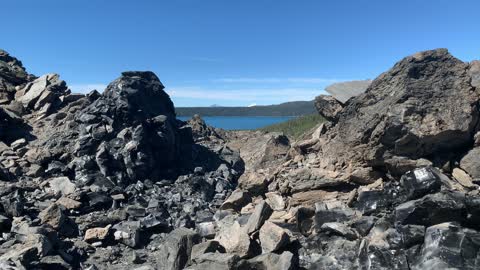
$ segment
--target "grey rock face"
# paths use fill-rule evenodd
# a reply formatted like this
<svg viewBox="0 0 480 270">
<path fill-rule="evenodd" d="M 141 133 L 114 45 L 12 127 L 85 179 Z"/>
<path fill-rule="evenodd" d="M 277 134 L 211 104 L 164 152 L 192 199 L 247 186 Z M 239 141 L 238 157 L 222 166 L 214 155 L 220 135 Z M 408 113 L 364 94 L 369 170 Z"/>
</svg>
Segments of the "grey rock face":
<svg viewBox="0 0 480 270">
<path fill-rule="evenodd" d="M 0 139 L 5 143 L 9 144 L 21 138 L 30 138 L 31 136 L 29 132 L 29 127 L 25 124 L 24 120 L 14 113 L 6 109 L 0 107 L 0 132 L 1 130 Z"/>
<path fill-rule="evenodd" d="M 250 192 L 254 195 L 262 194 L 266 192 L 269 181 L 266 176 L 270 170 L 274 170 L 284 162 L 290 148 L 290 141 L 284 134 L 277 132 L 269 133 L 265 134 L 259 131 L 255 132 L 235 132 L 231 139 L 235 142 L 228 143 L 229 146 L 240 151 L 240 154 L 245 163 L 245 170 L 239 180 L 239 187 Z"/>
<path fill-rule="evenodd" d="M 349 228 L 343 224 L 342 223 L 332 222 L 328 222 L 323 224 L 320 228 L 321 231 L 325 232 L 329 232 L 331 233 L 340 235 L 344 237 L 349 240 L 355 240 L 357 237 L 354 231 Z"/>
<path fill-rule="evenodd" d="M 109 84 L 106 89 L 101 98 L 96 100 L 95 105 L 99 107 L 91 106 L 85 111 L 87 113 L 112 115 L 118 122 L 114 123 L 114 128 L 117 126 L 124 126 L 129 124 L 133 124 L 144 121 L 146 119 L 162 115 L 166 116 L 170 121 L 174 121 L 175 113 L 173 104 L 168 95 L 164 90 L 164 86 L 153 72 L 127 71 L 129 72 L 123 72 L 121 77 Z"/>
<path fill-rule="evenodd" d="M 198 258 L 200 258 L 203 254 L 220 252 L 224 252 L 224 250 L 217 241 L 213 240 L 212 240 L 197 244 L 192 247 L 191 255 L 191 259 L 194 261 Z"/>
<path fill-rule="evenodd" d="M 20 243 L 16 244 L 8 251 L 3 253 L 0 257 L 0 262 L 16 261 L 22 265 L 28 266 L 32 264 L 31 263 L 44 257 L 52 250 L 52 245 L 49 241 L 48 238 L 43 235 L 39 234 L 30 234 Z"/>
<path fill-rule="evenodd" d="M 265 194 L 267 204 L 275 211 L 280 211 L 284 209 L 285 207 L 285 202 L 283 198 L 279 193 L 275 192 L 270 192 Z"/>
<path fill-rule="evenodd" d="M 55 193 L 59 193 L 63 195 L 68 195 L 74 193 L 76 189 L 76 186 L 67 178 L 69 177 L 55 177 L 57 178 L 53 178 L 48 181 L 50 187 Z"/>
<path fill-rule="evenodd" d="M 215 139 L 222 140 L 221 136 L 217 133 L 213 127 L 208 126 L 202 118 L 198 115 L 194 115 L 187 123 L 191 127 L 195 142 L 196 141 L 207 141 L 213 138 Z"/>
<path fill-rule="evenodd" d="M 334 98 L 330 96 L 324 95 L 320 95 L 315 98 L 314 103 L 318 113 L 326 119 L 330 121 L 335 122 L 336 118 L 338 114 L 343 108 L 342 104 Z"/>
<path fill-rule="evenodd" d="M 478 113 L 475 106 L 479 94 L 471 84 L 467 71 L 467 65 L 449 54 L 445 49 L 423 52 L 406 58 L 396 64 L 392 69 L 375 79 L 366 92 L 353 100 L 344 110 L 339 119 L 339 123 L 332 132 L 336 132 L 342 130 L 335 139 L 330 142 L 324 152 L 336 148 L 337 155 L 343 155 L 341 149 L 356 144 L 360 155 L 351 158 L 363 158 L 371 165 L 381 162 L 381 158 L 387 154 L 418 158 L 445 150 L 468 145 L 472 131 L 478 118 Z M 339 143 L 344 143 L 345 147 L 339 148 Z M 345 152 L 346 156 L 353 154 Z"/>
<path fill-rule="evenodd" d="M 179 124 L 176 120 L 172 102 L 163 90 L 163 86 L 156 76 L 150 72 L 125 72 L 121 77 L 110 84 L 102 95 L 92 101 L 87 101 L 77 112 L 69 123 L 69 127 L 49 133 L 37 143 L 42 150 L 41 155 L 35 158 L 38 163 L 44 163 L 53 158 L 64 155 L 69 163 L 68 170 L 73 170 L 77 184 L 84 185 L 91 184 L 92 180 L 97 181 L 99 186 L 116 184 L 125 185 L 138 180 L 155 179 L 168 174 L 168 169 L 178 166 L 181 153 L 180 145 L 192 145 L 192 139 L 188 137 L 188 130 L 179 130 Z"/>
<path fill-rule="evenodd" d="M 395 167 L 404 165 L 408 159 L 413 165 L 416 160 L 437 156 L 437 163 L 447 162 L 442 153 L 470 147 L 479 117 L 478 109 L 479 91 L 472 84 L 472 78 L 469 72 L 469 64 L 454 58 L 445 48 L 423 52 L 407 57 L 395 64 L 392 68 L 375 79 L 364 93 L 351 99 L 340 112 L 336 124 L 327 130 L 311 148 L 315 155 L 311 162 L 321 169 L 316 181 L 323 181 L 336 173 L 335 180 L 342 181 L 346 179 L 360 184 L 371 183 L 388 171 L 396 174 L 403 169 Z M 299 171 L 309 167 L 302 163 L 295 171 Z M 404 158 L 402 163 L 394 162 L 399 157 Z M 300 183 L 306 181 L 304 177 L 299 179 Z M 292 187 L 299 186 L 289 181 Z"/>
<path fill-rule="evenodd" d="M 473 235 L 477 234 L 478 205 L 475 174 L 460 162 L 460 167 L 473 177 L 466 186 L 459 178 L 458 169 L 452 172 L 457 163 L 476 140 L 474 136 L 478 119 L 478 103 L 479 97 L 474 78 L 476 70 L 474 65 L 461 62 L 453 57 L 445 50 L 440 49 L 421 53 L 405 58 L 373 82 L 364 93 L 350 99 L 332 123 L 323 127 L 313 140 L 298 143 L 304 151 L 290 152 L 291 158 L 271 174 L 273 181 L 269 186 L 269 191 L 275 191 L 285 198 L 285 209 L 291 209 L 292 203 L 300 200 L 305 203 L 318 202 L 316 211 L 304 205 L 295 210 L 295 239 L 300 245 L 299 250 L 289 250 L 290 245 L 281 245 L 277 249 L 275 244 L 282 241 L 273 241 L 270 249 L 279 254 L 287 250 L 298 254 L 299 265 L 308 269 L 402 269 L 435 267 L 440 268 L 453 267 L 471 269 L 477 265 L 469 260 L 477 255 L 477 248 L 468 241 L 464 247 L 455 240 L 450 243 L 442 243 L 436 235 L 443 235 L 442 240 L 453 239 L 470 239 L 466 236 L 453 237 L 458 231 L 467 230 Z M 240 213 L 236 220 L 236 231 L 248 230 L 251 261 L 260 260 L 255 240 L 259 238 L 260 244 L 268 242 L 266 235 L 274 233 L 273 229 L 267 230 L 270 221 L 245 223 L 245 218 Z M 458 228 L 449 226 L 445 233 L 428 231 L 444 222 L 456 222 Z M 271 179 L 258 177 L 245 183 L 264 183 Z M 263 223 L 257 237 L 257 229 L 247 229 L 254 226 L 248 223 Z M 249 193 L 253 191 L 242 183 L 240 188 Z M 469 253 L 464 260 L 458 250 Z M 252 214 L 249 220 L 257 220 L 260 215 Z M 255 194 L 267 198 L 264 190 Z M 281 216 L 275 211 L 271 218 Z M 269 237 L 278 240 L 282 237 Z"/>
<path fill-rule="evenodd" d="M 317 209 L 315 213 L 315 227 L 317 230 L 321 229 L 321 228 L 324 223 L 337 222 L 342 222 L 353 219 L 355 217 L 356 213 L 350 209 L 348 208 L 346 209 Z"/>
<path fill-rule="evenodd" d="M 470 64 L 470 68 L 469 73 L 472 78 L 472 85 L 477 88 L 479 88 L 480 86 L 480 61 L 478 60 L 476 60 L 471 63 Z"/>
</svg>

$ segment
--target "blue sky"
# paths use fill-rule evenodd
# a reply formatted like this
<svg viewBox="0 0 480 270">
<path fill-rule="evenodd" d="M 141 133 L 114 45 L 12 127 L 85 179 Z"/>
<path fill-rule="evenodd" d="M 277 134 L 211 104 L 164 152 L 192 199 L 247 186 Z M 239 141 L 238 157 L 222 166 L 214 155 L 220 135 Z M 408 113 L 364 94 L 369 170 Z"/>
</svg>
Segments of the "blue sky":
<svg viewBox="0 0 480 270">
<path fill-rule="evenodd" d="M 74 91 L 85 91 L 91 88 L 102 88 L 126 70 L 152 70 L 158 75 L 177 106 L 189 106 L 271 104 L 295 100 L 311 99 L 322 92 L 325 86 L 333 82 L 346 80 L 374 78 L 403 57 L 422 50 L 445 47 L 457 57 L 465 61 L 479 59 L 480 45 L 480 1 L 415 0 L 397 1 L 361 0 L 341 1 L 299 0 L 295 1 L 269 0 L 187 0 L 151 1 L 101 0 L 92 1 L 78 0 L 11 0 L 2 2 L 0 46 L 23 61 L 29 72 L 39 75 L 51 72 L 59 73 Z"/>
</svg>

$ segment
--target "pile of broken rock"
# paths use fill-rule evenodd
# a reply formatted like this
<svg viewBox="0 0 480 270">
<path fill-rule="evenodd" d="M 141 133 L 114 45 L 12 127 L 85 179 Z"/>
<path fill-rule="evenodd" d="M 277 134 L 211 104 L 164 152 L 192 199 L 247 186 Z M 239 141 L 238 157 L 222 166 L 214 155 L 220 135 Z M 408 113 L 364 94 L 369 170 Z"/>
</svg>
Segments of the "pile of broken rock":
<svg viewBox="0 0 480 270">
<path fill-rule="evenodd" d="M 72 94 L 58 75 L 50 74 L 38 78 L 26 72 L 21 62 L 0 50 L 0 268 L 7 269 L 269 269 L 480 269 L 480 159 L 478 155 L 480 147 L 480 62 L 465 63 L 453 57 L 444 48 L 410 55 L 373 81 L 346 84 L 357 96 L 349 98 L 319 97 L 316 102 L 319 112 L 329 120 L 310 132 L 311 137 L 293 142 L 283 134 L 254 131 L 223 131 L 210 127 L 198 116 L 187 122 L 177 121 L 173 104 L 156 75 L 150 72 L 125 72 L 101 94 L 95 91 L 86 95 Z M 357 91 L 351 89 L 358 85 L 363 88 Z"/>
<path fill-rule="evenodd" d="M 72 94 L 64 81 L 54 74 L 37 77 L 27 74 L 20 61 L 0 51 L 0 90 L 2 97 L 0 112 L 1 120 L 0 129 L 0 231 L 0 268 L 27 269 L 109 269 L 114 266 L 125 267 L 133 265 L 165 265 L 165 259 L 158 254 L 171 256 L 160 249 L 170 238 L 166 235 L 175 228 L 190 228 L 186 232 L 213 221 L 215 212 L 236 185 L 238 177 L 243 171 L 243 162 L 238 154 L 220 141 L 211 147 L 195 142 L 191 127 L 176 118 L 173 104 L 156 75 L 151 72 L 124 72 L 121 77 L 111 83 L 102 94 L 94 91 L 86 95 Z M 181 268 L 186 265 L 183 261 L 174 267 Z"/>
<path fill-rule="evenodd" d="M 311 138 L 292 143 L 284 158 L 266 168 L 258 167 L 250 172 L 246 161 L 244 174 L 239 178 L 239 187 L 222 206 L 232 209 L 235 222 L 222 222 L 217 239 L 232 252 L 247 253 L 247 239 L 250 235 L 250 244 L 259 247 L 263 253 L 273 250 L 278 258 L 293 254 L 293 266 L 303 269 L 478 269 L 480 265 L 480 191 L 479 157 L 480 141 L 480 62 L 465 63 L 453 57 L 444 48 L 418 53 L 401 60 L 390 70 L 384 73 L 348 100 L 319 97 L 316 103 L 318 111 L 330 121 L 320 124 L 311 134 Z M 264 221 L 257 232 L 252 232 L 252 225 L 259 215 Z M 222 236 L 236 232 L 234 242 L 226 242 Z M 277 142 L 271 141 L 271 147 L 284 148 Z"/>
</svg>

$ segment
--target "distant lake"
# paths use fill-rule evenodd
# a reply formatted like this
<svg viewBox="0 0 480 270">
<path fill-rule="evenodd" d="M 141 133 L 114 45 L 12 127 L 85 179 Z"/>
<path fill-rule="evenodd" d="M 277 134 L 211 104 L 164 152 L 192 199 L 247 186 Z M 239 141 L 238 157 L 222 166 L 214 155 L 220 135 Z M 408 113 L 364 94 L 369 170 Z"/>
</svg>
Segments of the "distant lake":
<svg viewBox="0 0 480 270">
<path fill-rule="evenodd" d="M 286 121 L 291 119 L 295 117 L 289 116 L 232 116 L 207 116 L 201 118 L 209 125 L 217 128 L 221 128 L 227 130 L 237 130 L 256 129 L 264 127 L 269 125 L 278 123 Z M 179 116 L 178 119 L 185 121 L 191 119 L 191 117 Z"/>
</svg>

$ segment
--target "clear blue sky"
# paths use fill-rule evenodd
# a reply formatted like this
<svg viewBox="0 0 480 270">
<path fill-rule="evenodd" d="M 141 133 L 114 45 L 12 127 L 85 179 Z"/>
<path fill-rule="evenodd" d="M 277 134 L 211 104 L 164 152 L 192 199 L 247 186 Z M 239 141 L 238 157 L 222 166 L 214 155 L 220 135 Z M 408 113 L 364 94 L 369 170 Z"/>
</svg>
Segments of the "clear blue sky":
<svg viewBox="0 0 480 270">
<path fill-rule="evenodd" d="M 84 91 L 93 87 L 100 88 L 119 76 L 122 70 L 152 70 L 158 75 L 177 106 L 189 106 L 269 104 L 293 100 L 310 99 L 321 93 L 325 86 L 334 81 L 374 78 L 403 57 L 422 50 L 445 47 L 458 58 L 467 61 L 480 58 L 480 1 L 420 0 L 397 1 L 361 0 L 342 1 L 300 0 L 291 1 L 271 0 L 171 0 L 167 1 L 85 0 L 11 0 L 1 2 L 1 20 L 0 46 L 23 61 L 29 72 L 39 75 L 50 72 L 59 73 L 74 91 Z"/>
</svg>

